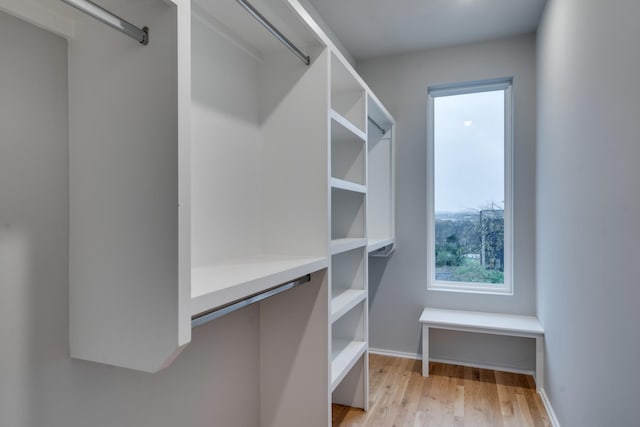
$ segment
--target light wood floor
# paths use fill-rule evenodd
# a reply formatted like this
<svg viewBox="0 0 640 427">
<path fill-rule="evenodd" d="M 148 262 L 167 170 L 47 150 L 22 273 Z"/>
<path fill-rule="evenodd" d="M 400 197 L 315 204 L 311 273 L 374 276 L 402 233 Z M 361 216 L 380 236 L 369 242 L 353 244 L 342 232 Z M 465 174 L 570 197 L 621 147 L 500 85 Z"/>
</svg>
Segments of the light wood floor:
<svg viewBox="0 0 640 427">
<path fill-rule="evenodd" d="M 416 426 L 453 427 L 464 426 L 551 426 L 549 419 L 531 376 L 430 362 L 430 377 L 421 377 L 421 361 L 376 355 L 370 355 L 369 364 L 370 406 L 368 412 L 339 405 L 333 405 L 333 426 L 378 426 L 385 427 Z"/>
</svg>

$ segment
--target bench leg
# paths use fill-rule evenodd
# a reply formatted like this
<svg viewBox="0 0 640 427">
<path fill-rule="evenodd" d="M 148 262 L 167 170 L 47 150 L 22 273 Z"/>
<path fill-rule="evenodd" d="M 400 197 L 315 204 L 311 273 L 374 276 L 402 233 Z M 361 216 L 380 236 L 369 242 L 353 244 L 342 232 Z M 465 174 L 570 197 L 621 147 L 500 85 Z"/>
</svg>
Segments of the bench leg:
<svg viewBox="0 0 640 427">
<path fill-rule="evenodd" d="M 536 384 L 536 389 L 539 393 L 543 387 L 544 375 L 544 337 L 539 335 L 536 339 L 536 378 L 535 376 Z"/>
<path fill-rule="evenodd" d="M 423 325 L 422 328 L 422 376 L 427 377 L 429 376 L 429 328 L 427 325 Z"/>
</svg>

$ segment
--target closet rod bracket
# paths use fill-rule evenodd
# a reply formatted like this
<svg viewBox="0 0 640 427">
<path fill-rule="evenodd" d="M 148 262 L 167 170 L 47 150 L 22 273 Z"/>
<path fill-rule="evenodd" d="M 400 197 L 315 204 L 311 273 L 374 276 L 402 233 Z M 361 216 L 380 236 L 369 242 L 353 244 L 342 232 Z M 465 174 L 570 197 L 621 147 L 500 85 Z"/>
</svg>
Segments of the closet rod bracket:
<svg viewBox="0 0 640 427">
<path fill-rule="evenodd" d="M 143 45 L 148 45 L 149 41 L 149 28 L 148 26 L 144 26 L 142 29 L 144 35 L 141 41 L 139 42 Z"/>
</svg>

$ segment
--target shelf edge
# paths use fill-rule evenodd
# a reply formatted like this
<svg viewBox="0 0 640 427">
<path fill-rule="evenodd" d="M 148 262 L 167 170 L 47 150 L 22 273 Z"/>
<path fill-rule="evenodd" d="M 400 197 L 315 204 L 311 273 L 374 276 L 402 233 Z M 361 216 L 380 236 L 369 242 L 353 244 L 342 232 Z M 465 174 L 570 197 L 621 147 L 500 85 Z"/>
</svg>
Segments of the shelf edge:
<svg viewBox="0 0 640 427">
<path fill-rule="evenodd" d="M 355 365 L 360 358 L 366 353 L 367 349 L 367 343 L 364 341 L 357 341 L 355 340 L 350 342 L 347 346 L 336 358 L 332 360 L 331 365 L 332 370 L 331 375 L 332 379 L 331 384 L 331 391 L 333 392 Z M 355 351 L 350 355 L 348 363 L 344 365 L 334 377 L 334 364 L 336 360 L 340 358 L 349 348 L 351 344 L 359 344 Z"/>
<path fill-rule="evenodd" d="M 342 115 L 336 111 L 331 108 L 329 115 L 331 119 L 340 125 L 351 133 L 356 137 L 366 143 L 367 137 L 365 132 L 360 129 L 354 124 Z"/>
</svg>

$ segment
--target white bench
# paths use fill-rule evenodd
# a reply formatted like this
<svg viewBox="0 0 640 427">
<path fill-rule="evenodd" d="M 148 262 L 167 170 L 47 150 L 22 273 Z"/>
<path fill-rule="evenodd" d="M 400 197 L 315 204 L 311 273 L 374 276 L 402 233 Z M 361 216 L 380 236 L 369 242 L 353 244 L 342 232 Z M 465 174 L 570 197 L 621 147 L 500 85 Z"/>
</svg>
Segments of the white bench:
<svg viewBox="0 0 640 427">
<path fill-rule="evenodd" d="M 422 360 L 422 376 L 428 376 L 429 366 L 429 329 L 432 328 L 471 332 L 532 338 L 536 338 L 536 363 L 535 378 L 537 390 L 541 389 L 543 384 L 544 360 L 544 331 L 537 318 L 532 316 L 513 315 L 431 308 L 425 308 L 419 318 L 422 325 L 422 347 L 423 351 Z"/>
</svg>

